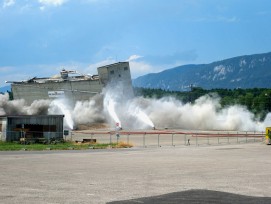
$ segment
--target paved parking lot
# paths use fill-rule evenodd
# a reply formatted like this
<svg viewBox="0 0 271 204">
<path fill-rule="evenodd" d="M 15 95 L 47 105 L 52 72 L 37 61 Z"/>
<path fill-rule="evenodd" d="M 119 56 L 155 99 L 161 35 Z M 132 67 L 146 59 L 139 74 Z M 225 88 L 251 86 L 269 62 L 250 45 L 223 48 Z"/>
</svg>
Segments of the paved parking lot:
<svg viewBox="0 0 271 204">
<path fill-rule="evenodd" d="M 106 203 L 110 202 L 131 203 L 157 203 L 157 199 L 164 203 L 172 203 L 180 198 L 185 199 L 187 194 L 197 203 L 204 203 L 203 197 L 198 195 L 205 195 L 205 201 L 218 197 L 225 202 L 235 200 L 244 201 L 244 196 L 251 196 L 259 201 L 270 202 L 271 182 L 271 175 L 270 146 L 260 143 L 244 144 L 199 147 L 193 146 L 150 148 L 117 149 L 101 150 L 71 151 L 53 151 L 31 152 L 24 151 L 14 152 L 0 152 L 0 162 L 1 168 L 0 181 L 0 203 Z"/>
</svg>

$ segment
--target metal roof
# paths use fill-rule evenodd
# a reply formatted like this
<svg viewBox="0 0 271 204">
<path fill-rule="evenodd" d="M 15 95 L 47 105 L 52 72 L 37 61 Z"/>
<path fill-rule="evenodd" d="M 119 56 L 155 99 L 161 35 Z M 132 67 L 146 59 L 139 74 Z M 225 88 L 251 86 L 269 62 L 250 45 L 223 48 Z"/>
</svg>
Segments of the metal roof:
<svg viewBox="0 0 271 204">
<path fill-rule="evenodd" d="M 0 115 L 1 118 L 6 117 L 20 118 L 24 118 L 37 117 L 37 118 L 40 117 L 65 117 L 65 115 Z"/>
</svg>

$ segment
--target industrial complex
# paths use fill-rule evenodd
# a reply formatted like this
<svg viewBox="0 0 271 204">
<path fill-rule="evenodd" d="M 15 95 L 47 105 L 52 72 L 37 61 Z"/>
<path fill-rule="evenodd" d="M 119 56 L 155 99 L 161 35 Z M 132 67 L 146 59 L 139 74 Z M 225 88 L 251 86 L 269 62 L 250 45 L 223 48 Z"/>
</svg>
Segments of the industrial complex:
<svg viewBox="0 0 271 204">
<path fill-rule="evenodd" d="M 97 67 L 98 75 L 85 75 L 81 74 L 76 71 L 70 71 L 63 69 L 59 75 L 53 77 L 39 78 L 35 77 L 28 80 L 22 81 L 7 81 L 7 83 L 11 83 L 11 87 L 14 99 L 24 99 L 29 106 L 33 101 L 43 99 L 53 99 L 57 98 L 64 97 L 68 99 L 74 103 L 77 101 L 87 100 L 96 94 L 101 93 L 104 87 L 108 86 L 112 86 L 121 85 L 120 94 L 126 95 L 133 95 L 131 76 L 129 62 L 120 62 L 118 63 Z"/>
<path fill-rule="evenodd" d="M 104 66 L 97 67 L 98 75 L 85 75 L 81 74 L 76 71 L 70 71 L 63 69 L 59 75 L 53 77 L 39 78 L 35 77 L 28 80 L 20 81 L 7 81 L 7 83 L 11 83 L 11 87 L 14 100 L 19 99 L 24 99 L 27 105 L 31 105 L 34 101 L 43 99 L 52 100 L 59 98 L 65 98 L 72 104 L 74 104 L 78 101 L 88 100 L 97 94 L 101 94 L 104 88 L 109 88 L 116 89 L 117 86 L 118 95 L 129 96 L 133 96 L 133 92 L 129 62 L 121 62 Z M 63 123 L 64 115 L 2 115 L 0 118 L 0 132 L 1 140 L 6 141 L 17 141 L 21 140 L 35 142 L 45 142 L 53 139 L 58 140 L 63 138 Z"/>
</svg>

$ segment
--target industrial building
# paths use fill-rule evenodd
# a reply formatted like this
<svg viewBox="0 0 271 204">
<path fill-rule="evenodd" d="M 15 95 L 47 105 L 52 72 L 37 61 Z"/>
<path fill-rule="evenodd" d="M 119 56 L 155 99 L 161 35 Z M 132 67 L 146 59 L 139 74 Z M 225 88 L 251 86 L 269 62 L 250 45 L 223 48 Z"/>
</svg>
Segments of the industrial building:
<svg viewBox="0 0 271 204">
<path fill-rule="evenodd" d="M 43 78 L 39 78 L 35 77 L 28 80 L 22 81 L 6 81 L 7 83 L 11 83 L 11 88 L 13 95 L 13 99 L 24 99 L 29 106 L 34 100 L 47 99 L 52 99 L 63 97 L 74 103 L 77 101 L 89 100 L 89 98 L 97 94 L 102 92 L 103 88 L 108 86 L 112 87 L 121 85 L 121 91 L 123 95 L 128 96 L 132 96 L 133 92 L 131 76 L 129 62 L 120 62 L 118 63 L 97 67 L 98 75 L 85 75 L 81 74 L 76 71 L 69 71 L 63 69 L 58 76 Z"/>
<path fill-rule="evenodd" d="M 9 115 L 0 116 L 0 124 L 1 140 L 9 142 L 14 141 L 20 141 L 21 138 L 28 138 L 31 140 L 48 141 L 52 139 L 59 140 L 63 140 L 63 123 L 64 115 Z"/>
</svg>

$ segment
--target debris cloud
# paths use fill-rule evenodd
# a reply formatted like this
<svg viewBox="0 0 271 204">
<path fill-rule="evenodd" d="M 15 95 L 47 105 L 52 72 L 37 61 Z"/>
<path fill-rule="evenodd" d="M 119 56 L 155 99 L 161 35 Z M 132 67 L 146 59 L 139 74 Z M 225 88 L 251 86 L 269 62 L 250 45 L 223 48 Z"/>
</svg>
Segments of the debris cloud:
<svg viewBox="0 0 271 204">
<path fill-rule="evenodd" d="M 214 130 L 257 131 L 264 131 L 266 127 L 271 125 L 271 112 L 267 115 L 264 121 L 260 121 L 255 115 L 250 112 L 243 106 L 235 105 L 224 108 L 220 107 L 220 97 L 207 95 L 199 98 L 192 104 L 188 103 L 185 104 L 173 97 L 165 97 L 161 99 L 155 99 L 139 97 L 131 97 L 133 98 L 122 97 L 120 90 L 116 89 L 105 89 L 102 94 L 99 94 L 86 101 L 79 101 L 72 105 L 69 104 L 68 100 L 41 100 L 35 101 L 28 107 L 24 100 L 17 100 L 9 101 L 8 94 L 0 95 L 0 115 L 20 115 L 25 114 L 29 115 L 52 114 L 64 114 L 65 125 L 69 128 L 72 129 L 79 125 L 86 125 L 94 123 L 108 123 L 113 129 L 117 122 L 123 129 L 137 129 L 164 128 L 169 128 L 199 130 Z"/>
</svg>

